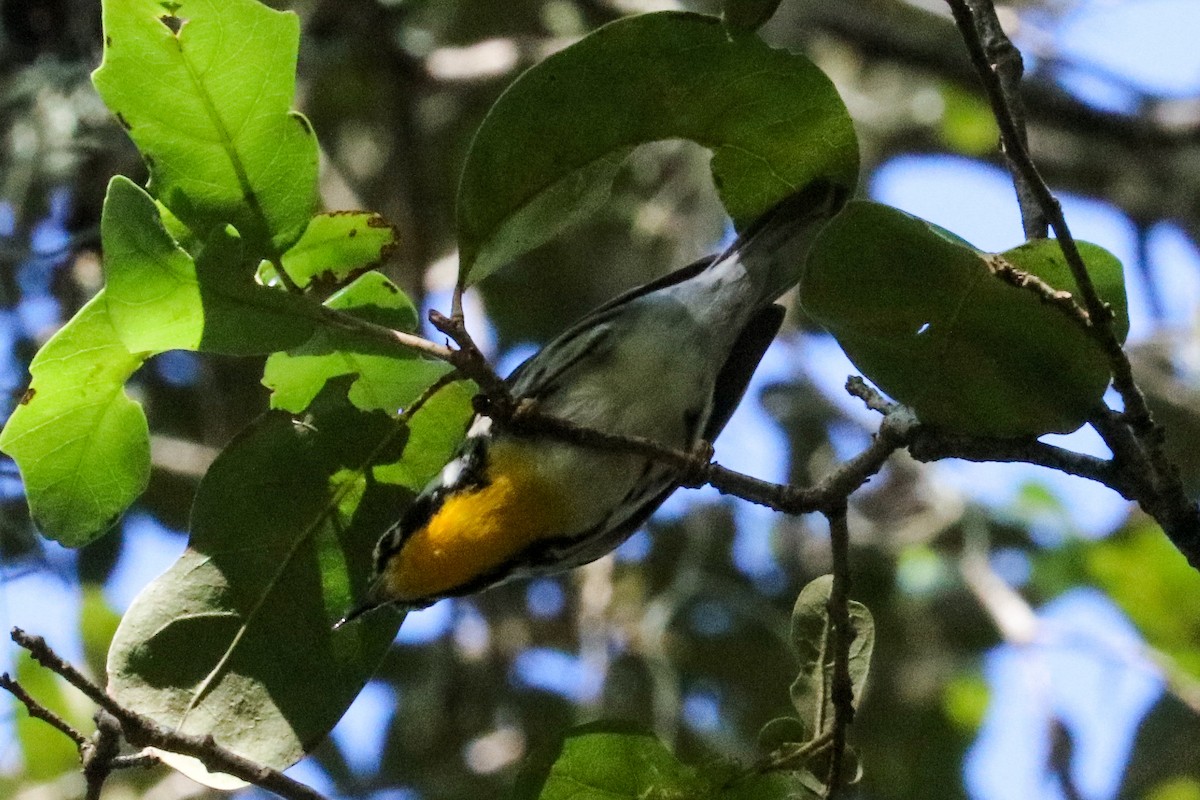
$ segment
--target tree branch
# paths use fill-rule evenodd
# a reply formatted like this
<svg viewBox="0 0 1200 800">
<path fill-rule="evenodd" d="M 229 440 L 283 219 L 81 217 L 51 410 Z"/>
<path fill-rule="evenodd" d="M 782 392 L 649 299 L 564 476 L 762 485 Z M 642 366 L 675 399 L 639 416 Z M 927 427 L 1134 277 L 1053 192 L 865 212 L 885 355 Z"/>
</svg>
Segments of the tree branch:
<svg viewBox="0 0 1200 800">
<path fill-rule="evenodd" d="M 52 650 L 42 637 L 31 635 L 18 628 L 12 628 L 11 638 L 40 664 L 63 678 L 100 707 L 98 718 L 98 739 L 96 743 L 85 740 L 83 744 L 73 736 L 83 755 L 90 788 L 96 780 L 100 784 L 111 770 L 120 766 L 145 766 L 146 760 L 140 757 L 120 759 L 110 737 L 118 730 L 129 744 L 137 748 L 152 747 L 193 757 L 201 761 L 211 771 L 229 774 L 289 800 L 325 800 L 324 796 L 278 771 L 221 747 L 211 736 L 196 736 L 167 729 L 148 717 L 124 707 Z M 92 755 L 84 751 L 89 745 L 95 748 Z M 2 688 L 13 690 L 7 685 L 0 684 Z M 6 684 L 15 683 L 6 677 Z"/>
<path fill-rule="evenodd" d="M 851 580 L 849 558 L 849 534 L 845 504 L 825 513 L 829 523 L 832 557 L 833 581 L 827 609 L 833 628 L 833 643 L 834 657 L 831 688 L 833 710 L 831 751 L 826 787 L 826 800 L 833 800 L 847 781 L 844 773 L 848 728 L 855 716 L 853 682 L 849 671 L 850 649 L 854 634 L 849 611 L 849 592 Z"/>
<path fill-rule="evenodd" d="M 76 729 L 54 712 L 39 702 L 29 694 L 19 682 L 14 679 L 7 673 L 1 673 L 0 678 L 0 689 L 4 689 L 14 696 L 26 709 L 30 717 L 42 720 L 61 732 L 74 742 L 79 749 L 89 744 L 86 736 Z"/>
<path fill-rule="evenodd" d="M 965 42 L 973 65 L 984 81 L 994 108 L 999 104 L 1003 105 L 1011 126 L 1011 139 L 1005 134 L 1002 122 L 1001 149 L 1008 161 L 1021 213 L 1023 229 L 1027 239 L 1046 238 L 1048 225 L 1044 209 L 1038 199 L 1034 181 L 1018 166 L 1010 147 L 1010 141 L 1015 141 L 1025 150 L 1028 146 L 1024 108 L 1019 89 L 1024 70 L 1021 54 L 1004 33 L 992 3 L 984 0 L 948 0 L 956 23 Z"/>
<path fill-rule="evenodd" d="M 1091 421 L 1114 454 L 1114 462 L 1127 489 L 1122 494 L 1136 500 L 1157 521 L 1194 568 L 1200 570 L 1200 513 L 1184 492 L 1177 470 L 1163 452 L 1164 433 L 1151 416 L 1144 394 L 1133 379 L 1131 364 L 1112 326 L 1112 312 L 1096 290 L 1057 200 L 1034 164 L 1026 142 L 1023 114 L 1012 77 L 1019 74 L 1009 65 L 1001 64 L 1012 46 L 999 27 L 992 0 L 947 0 L 978 76 L 982 82 L 1001 133 L 1002 146 L 1018 187 L 1018 198 L 1023 208 L 1032 202 L 1052 227 L 1074 279 L 1089 321 L 1087 329 L 1106 354 L 1112 374 L 1114 387 L 1121 397 L 1125 411 L 1117 419 L 1108 408 L 1098 411 Z"/>
</svg>

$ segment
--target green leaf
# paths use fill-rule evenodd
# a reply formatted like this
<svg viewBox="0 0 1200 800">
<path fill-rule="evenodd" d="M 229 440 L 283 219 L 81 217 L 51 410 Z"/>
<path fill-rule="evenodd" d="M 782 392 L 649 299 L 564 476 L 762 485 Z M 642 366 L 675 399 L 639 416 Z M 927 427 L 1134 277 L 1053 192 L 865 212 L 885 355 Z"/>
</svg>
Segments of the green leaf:
<svg viewBox="0 0 1200 800">
<path fill-rule="evenodd" d="M 350 402 L 362 410 L 382 410 L 394 414 L 416 399 L 423 391 L 452 369 L 448 364 L 401 353 L 374 342 L 364 341 L 348 333 L 330 329 L 317 330 L 308 342 L 287 353 L 276 353 L 269 357 L 264 370 L 263 383 L 272 389 L 271 407 L 297 412 L 304 410 L 330 378 L 345 375 L 357 376 L 349 391 Z M 368 272 L 329 298 L 325 305 L 395 330 L 416 331 L 419 315 L 411 301 L 380 272 Z"/>
<path fill-rule="evenodd" d="M 623 724 L 600 722 L 577 727 L 566 736 L 548 767 L 544 763 L 530 768 L 518 781 L 517 796 L 547 800 L 641 800 L 677 798 L 702 798 L 710 795 L 710 787 L 692 768 L 678 761 L 674 754 L 653 735 Z"/>
<path fill-rule="evenodd" d="M 282 263 L 285 270 L 295 283 L 303 288 L 314 282 L 329 285 L 336 285 L 362 271 L 379 266 L 396 246 L 397 232 L 381 215 L 372 212 L 356 211 L 335 211 L 316 215 L 312 218 L 300 239 L 282 255 Z"/>
<path fill-rule="evenodd" d="M 980 95 L 962 89 L 955 84 L 947 83 L 940 87 L 939 92 L 943 106 L 941 126 L 941 136 L 949 147 L 961 153 L 973 156 L 981 156 L 994 151 L 999 140 L 999 130 L 990 106 Z"/>
<path fill-rule="evenodd" d="M 824 731 L 832 720 L 833 709 L 832 686 L 834 661 L 831 623 L 827 607 L 833 583 L 831 574 L 813 580 L 802 590 L 793 609 L 791 637 L 800 661 L 800 671 L 790 690 L 793 704 L 811 736 Z M 875 635 L 873 619 L 868 609 L 857 601 L 849 601 L 849 614 L 854 637 L 850 646 L 849 671 L 853 688 L 854 704 L 858 707 L 869 670 Z"/>
<path fill-rule="evenodd" d="M 300 20 L 292 13 L 275 11 L 254 0 L 184 0 L 170 4 L 151 0 L 106 0 L 103 5 L 105 44 L 103 61 L 92 77 L 97 89 L 142 153 L 150 170 L 150 191 L 202 239 L 224 224 L 233 224 L 255 254 L 276 256 L 298 238 L 316 206 L 317 144 L 307 119 L 291 111 Z"/>
<path fill-rule="evenodd" d="M 373 469 L 373 477 L 380 482 L 405 487 L 414 492 L 420 492 L 429 480 L 451 459 L 464 438 L 467 426 L 474 413 L 472 401 L 477 392 L 475 384 L 464 380 L 443 387 L 426 402 L 409 422 L 410 441 L 400 459 L 390 463 L 381 463 Z"/>
<path fill-rule="evenodd" d="M 180 247 L 166 229 L 158 207 L 147 193 L 124 176 L 117 175 L 110 180 L 102 211 L 101 236 L 104 255 L 105 294 L 109 316 L 123 343 L 132 351 L 159 351 L 176 348 L 196 349 L 203 331 L 204 319 L 192 257 Z"/>
<path fill-rule="evenodd" d="M 605 192 L 622 158 L 636 145 L 661 139 L 686 138 L 713 150 L 712 170 L 723 203 L 740 228 L 780 200 L 819 177 L 850 187 L 857 181 L 857 145 L 849 115 L 828 78 L 805 57 L 769 48 L 755 36 L 733 36 L 718 18 L 674 11 L 624 18 L 603 27 L 524 73 L 499 99 L 482 123 L 466 160 L 458 198 L 458 222 L 462 277 L 475 281 L 565 229 Z"/>
<path fill-rule="evenodd" d="M 264 415 L 225 449 L 202 480 L 195 502 L 189 549 L 168 571 L 141 591 L 122 621 L 109 654 L 109 689 L 117 699 L 174 729 L 213 736 L 224 745 L 258 761 L 281 768 L 295 762 L 322 739 L 364 685 L 395 635 L 401 616 L 384 611 L 334 632 L 331 626 L 365 590 L 370 575 L 372 545 L 403 508 L 403 492 L 366 484 L 366 471 L 383 446 L 402 439 L 402 429 L 389 417 L 346 409 L 328 410 L 303 423 L 277 411 Z"/>
<path fill-rule="evenodd" d="M 384 610 L 332 632 L 331 627 L 364 593 L 370 578 L 374 542 L 401 514 L 414 491 L 369 479 L 371 467 L 439 446 L 437 437 L 416 425 L 428 407 L 417 411 L 411 428 L 380 413 L 364 413 L 348 405 L 343 381 L 329 385 L 303 421 L 277 411 L 268 413 L 231 443 L 208 470 L 196 496 L 189 549 L 169 570 L 140 593 L 122 621 L 109 655 L 109 690 L 119 699 L 170 727 L 213 736 L 224 745 L 271 766 L 285 768 L 316 746 L 340 717 L 376 667 L 395 634 L 402 617 Z M 190 771 L 190 777 L 211 783 L 212 778 Z"/>
<path fill-rule="evenodd" d="M 67 773 L 78 771 L 80 764 L 79 751 L 69 738 L 42 720 L 30 717 L 22 704 L 14 698 L 5 694 L 16 710 L 15 717 L 16 738 L 20 745 L 25 767 L 24 772 L 29 779 L 41 782 L 49 781 Z M 41 704 L 69 722 L 78 730 L 87 730 L 87 713 L 77 704 L 72 704 L 70 695 L 63 691 L 65 682 L 50 670 L 35 662 L 26 651 L 20 651 L 16 658 L 16 680 Z"/>
<path fill-rule="evenodd" d="M 923 422 L 961 433 L 1005 438 L 1075 430 L 1099 401 L 1109 381 L 1108 361 L 1099 345 L 1073 320 L 1029 289 L 1016 286 L 994 275 L 996 266 L 1008 265 L 1037 276 L 1058 290 L 1075 288 L 1056 240 L 1038 240 L 998 255 L 983 254 L 942 229 L 892 208 L 870 202 L 853 202 L 821 232 L 810 254 L 801 288 L 801 301 L 806 311 L 835 336 L 849 357 L 864 374 L 892 397 L 913 408 Z M 1128 327 L 1121 262 L 1097 245 L 1078 244 L 1101 297 L 1114 308 L 1116 333 L 1123 339 Z"/>
<path fill-rule="evenodd" d="M 1200 782 L 1191 777 L 1177 776 L 1156 783 L 1153 787 L 1145 796 L 1147 800 L 1200 800 Z"/>
<path fill-rule="evenodd" d="M 41 348 L 31 364 L 32 383 L 0 434 L 0 448 L 18 463 L 33 518 L 45 535 L 71 548 L 89 543 L 113 526 L 125 509 L 144 491 L 150 476 L 149 435 L 144 411 L 122 390 L 125 382 L 149 354 L 130 352 L 124 347 L 111 324 L 102 290 Z"/>
<path fill-rule="evenodd" d="M 258 285 L 242 268 L 242 247 L 234 230 L 214 229 L 195 263 L 167 232 L 154 200 L 142 189 L 120 175 L 111 179 L 104 205 L 101 228 L 105 254 L 104 266 L 108 312 L 124 344 L 133 351 L 196 350 L 237 355 L 265 354 L 296 345 L 312 335 L 315 327 L 308 300 Z"/>
<path fill-rule="evenodd" d="M 726 25 L 731 28 L 746 31 L 755 31 L 763 25 L 773 16 L 782 0 L 724 0 L 722 16 Z"/>
</svg>

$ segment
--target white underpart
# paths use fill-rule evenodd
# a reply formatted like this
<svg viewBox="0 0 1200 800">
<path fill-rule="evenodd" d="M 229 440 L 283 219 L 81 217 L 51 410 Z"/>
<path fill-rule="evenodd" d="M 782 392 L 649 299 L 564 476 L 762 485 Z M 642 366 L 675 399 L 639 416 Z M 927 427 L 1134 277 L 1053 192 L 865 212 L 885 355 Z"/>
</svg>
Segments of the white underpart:
<svg viewBox="0 0 1200 800">
<path fill-rule="evenodd" d="M 614 322 L 614 346 L 587 371 L 572 374 L 570 385 L 544 401 L 541 410 L 586 427 L 615 434 L 647 438 L 673 448 L 688 449 L 695 444 L 685 422 L 689 411 L 699 412 L 697 422 L 702 426 L 709 413 L 715 377 L 724 357 L 715 358 L 707 348 L 713 336 L 699 328 L 690 310 L 675 302 L 657 302 L 649 299 L 638 313 L 626 313 Z M 612 512 L 641 480 L 647 459 L 637 455 L 606 452 L 560 443 L 538 442 L 536 458 L 538 469 L 550 479 L 567 482 L 563 487 L 567 495 L 576 499 L 570 533 L 580 533 L 605 522 L 618 522 L 636 509 L 630 508 L 614 520 Z"/>
</svg>

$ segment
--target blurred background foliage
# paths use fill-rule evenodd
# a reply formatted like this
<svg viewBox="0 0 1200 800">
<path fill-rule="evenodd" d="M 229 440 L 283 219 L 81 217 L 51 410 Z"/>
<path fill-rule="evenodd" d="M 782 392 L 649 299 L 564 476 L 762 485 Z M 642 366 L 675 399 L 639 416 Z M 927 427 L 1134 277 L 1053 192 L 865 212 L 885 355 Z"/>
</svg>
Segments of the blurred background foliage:
<svg viewBox="0 0 1200 800">
<path fill-rule="evenodd" d="M 918 464 L 900 456 L 853 501 L 854 595 L 874 612 L 879 636 L 869 690 L 852 735 L 865 766 L 862 798 L 1200 798 L 1200 579 L 1143 516 L 1107 491 L 1032 468 Z M 495 796 L 511 784 L 522 760 L 575 724 L 602 717 L 632 720 L 654 730 L 689 760 L 755 757 L 757 730 L 789 709 L 787 689 L 796 668 L 786 637 L 789 610 L 800 586 L 828 569 L 827 532 L 817 518 L 784 518 L 707 492 L 681 492 L 614 557 L 557 578 L 510 585 L 410 617 L 378 674 L 327 743 L 292 772 L 331 796 L 401 800 Z M 1200 278 L 1200 57 L 1193 41 L 1200 14 L 1192 0 L 1027 0 L 1001 5 L 1001 17 L 1027 58 L 1026 100 L 1033 152 L 1080 234 L 1124 258 L 1133 294 L 1131 347 L 1140 378 L 1168 429 L 1188 484 L 1200 492 L 1200 346 L 1196 312 Z M 379 210 L 402 232 L 388 273 L 427 306 L 445 307 L 454 272 L 454 199 L 458 173 L 472 134 L 494 99 L 522 69 L 600 25 L 629 13 L 668 7 L 718 13 L 716 2 L 652 0 L 305 0 L 277 4 L 302 16 L 298 106 L 311 117 L 323 147 L 322 194 L 327 207 Z M 2 0 L 0 25 L 0 419 L 21 397 L 32 352 L 100 286 L 99 213 L 107 178 L 118 173 L 144 181 L 145 167 L 87 80 L 100 57 L 99 3 L 94 0 Z M 996 130 L 944 5 L 936 0 L 787 0 L 761 34 L 773 45 L 804 49 L 833 77 L 857 122 L 864 159 L 862 193 L 921 214 L 992 250 L 1019 243 L 1020 220 L 996 152 Z M 14 465 L 0 461 L 0 621 L 46 635 L 55 647 L 99 676 L 116 619 L 139 589 L 180 554 L 195 483 L 218 448 L 266 407 L 259 362 L 173 353 L 155 358 L 132 383 L 152 422 L 155 470 L 149 492 L 112 535 L 77 553 L 39 540 L 29 521 Z M 512 367 L 535 346 L 611 295 L 713 250 L 728 232 L 699 147 L 669 142 L 638 150 L 626 165 L 603 212 L 482 283 L 467 309 L 499 363 Z M 863 445 L 877 422 L 838 388 L 853 369 L 797 309 L 717 450 L 721 462 L 767 478 L 808 483 Z M 28 800 L 80 796 L 83 786 L 69 745 L 4 698 L 0 713 L 0 795 Z M 209 792 L 164 769 L 116 777 L 105 797 L 205 797 Z M 8 650 L 4 667 L 82 726 L 90 710 Z M 1095 446 L 1085 432 L 1062 441 L 1086 450 Z"/>
</svg>

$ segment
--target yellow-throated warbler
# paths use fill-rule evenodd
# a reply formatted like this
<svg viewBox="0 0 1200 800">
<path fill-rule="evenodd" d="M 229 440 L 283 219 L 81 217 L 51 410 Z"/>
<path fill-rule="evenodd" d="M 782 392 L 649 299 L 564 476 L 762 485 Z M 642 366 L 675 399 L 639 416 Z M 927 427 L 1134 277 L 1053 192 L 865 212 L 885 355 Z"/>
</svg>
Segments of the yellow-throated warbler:
<svg viewBox="0 0 1200 800">
<path fill-rule="evenodd" d="M 650 440 L 686 451 L 715 438 L 727 423 L 761 357 L 780 326 L 785 311 L 772 302 L 800 279 L 805 255 L 818 229 L 844 202 L 845 191 L 819 180 L 769 210 L 721 255 L 704 259 L 611 300 L 549 343 L 507 378 L 515 399 L 535 401 L 538 410 L 590 429 Z M 343 622 L 386 603 L 414 610 L 446 597 L 472 593 L 513 578 L 563 571 L 600 558 L 633 533 L 679 484 L 681 470 L 641 455 L 583 447 L 544 436 L 518 435 L 494 425 L 487 416 L 476 416 L 459 451 L 376 546 L 374 579 L 363 602 Z"/>
</svg>

